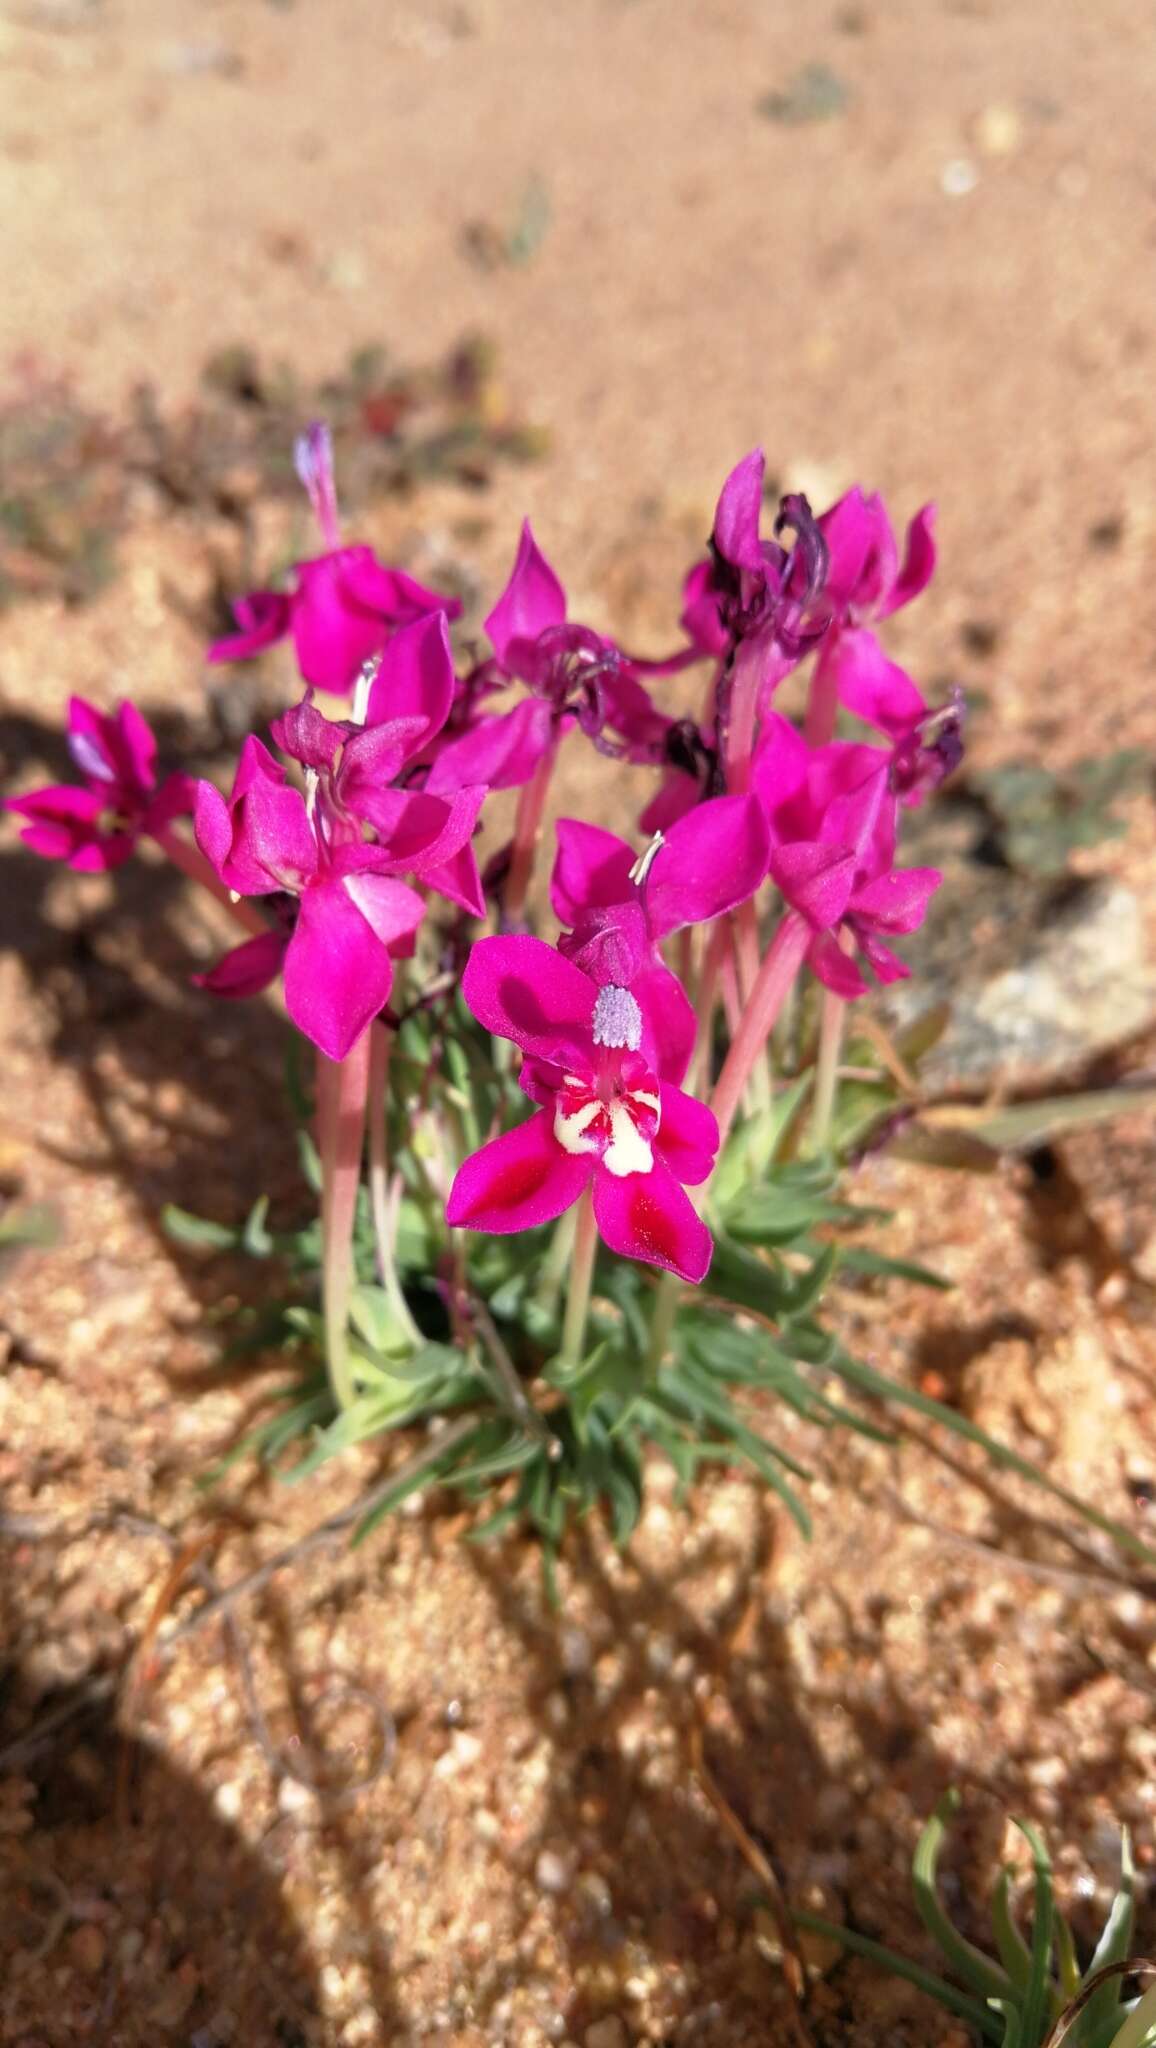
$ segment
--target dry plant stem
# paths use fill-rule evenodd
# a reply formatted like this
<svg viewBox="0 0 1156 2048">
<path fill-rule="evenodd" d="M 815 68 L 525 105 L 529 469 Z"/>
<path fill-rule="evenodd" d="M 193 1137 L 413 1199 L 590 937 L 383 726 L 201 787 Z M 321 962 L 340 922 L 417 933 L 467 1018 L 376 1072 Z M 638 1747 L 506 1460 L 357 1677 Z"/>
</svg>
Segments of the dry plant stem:
<svg viewBox="0 0 1156 2048">
<path fill-rule="evenodd" d="M 761 1057 L 776 1019 L 802 965 L 810 939 L 810 931 L 803 919 L 792 911 L 783 919 L 762 964 L 751 996 L 745 1008 L 718 1081 L 712 1103 L 720 1132 L 720 1151 L 726 1140 L 755 1062 Z"/>
<path fill-rule="evenodd" d="M 370 1032 L 365 1030 L 342 1062 L 336 1063 L 317 1053 L 317 1107 L 318 1143 L 322 1172 L 322 1287 L 326 1366 L 337 1407 L 345 1409 L 356 1395 L 348 1353 L 348 1312 L 353 1273 L 352 1246 L 365 1131 L 370 1052 Z"/>
<path fill-rule="evenodd" d="M 541 758 L 530 780 L 520 792 L 517 806 L 510 868 L 503 896 L 504 921 L 510 927 L 518 927 L 524 916 L 548 792 L 557 756 L 558 743 L 555 739 Z"/>
<path fill-rule="evenodd" d="M 819 1041 L 810 1126 L 810 1145 L 813 1152 L 823 1154 L 828 1146 L 847 1008 L 846 1000 L 825 987 L 822 998 Z"/>
<path fill-rule="evenodd" d="M 387 1108 L 391 1040 L 388 1028 L 379 1021 L 372 1023 L 369 1033 L 368 1110 L 369 1136 L 369 1189 L 378 1276 L 401 1329 L 415 1348 L 424 1341 L 408 1308 L 395 1264 L 396 1207 L 390 1198 L 388 1165 Z"/>
<path fill-rule="evenodd" d="M 800 2048 L 813 2048 L 799 2009 L 807 1996 L 806 1973 L 791 1915 L 778 1878 L 768 1858 L 752 1837 L 718 1786 L 705 1762 L 701 1725 L 696 1722 L 690 1730 L 691 1767 L 703 1791 L 727 1833 L 764 1888 L 782 1951 L 782 1973 L 793 2003 L 793 2035 Z"/>
<path fill-rule="evenodd" d="M 183 838 L 170 827 L 162 826 L 151 835 L 170 861 L 187 877 L 206 889 L 252 935 L 266 935 L 271 927 L 261 913 L 244 899 L 234 897 L 222 883 L 209 863 L 196 846 Z"/>
<path fill-rule="evenodd" d="M 564 1363 L 576 1366 L 582 1358 L 597 1242 L 597 1229 L 594 1216 L 592 1186 L 588 1185 L 578 1205 L 573 1252 L 560 1355 Z"/>
</svg>

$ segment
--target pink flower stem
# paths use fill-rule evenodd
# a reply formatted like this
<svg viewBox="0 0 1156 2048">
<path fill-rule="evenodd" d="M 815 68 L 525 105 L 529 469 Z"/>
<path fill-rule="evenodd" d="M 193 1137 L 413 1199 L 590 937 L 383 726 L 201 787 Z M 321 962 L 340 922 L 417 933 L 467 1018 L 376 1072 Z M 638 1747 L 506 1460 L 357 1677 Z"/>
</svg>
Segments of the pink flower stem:
<svg viewBox="0 0 1156 2048">
<path fill-rule="evenodd" d="M 785 916 L 765 957 L 726 1058 L 711 1103 L 720 1128 L 720 1151 L 724 1146 L 748 1080 L 762 1052 L 805 957 L 811 934 L 804 920 L 792 911 Z"/>
<path fill-rule="evenodd" d="M 271 927 L 257 909 L 242 898 L 235 899 L 221 881 L 207 860 L 195 845 L 184 839 L 169 826 L 159 826 L 150 835 L 180 872 L 206 889 L 252 935 L 265 935 Z"/>
<path fill-rule="evenodd" d="M 714 1018 L 722 966 L 731 942 L 728 921 L 724 916 L 717 920 L 712 928 L 702 961 L 697 1008 L 697 1038 L 691 1072 L 694 1078 L 688 1085 L 691 1093 L 704 1094 L 709 1086 Z"/>
<path fill-rule="evenodd" d="M 804 724 L 804 737 L 811 747 L 824 746 L 833 738 L 838 708 L 838 685 L 837 670 L 828 641 L 825 640 L 818 653 L 812 677 Z"/>
<path fill-rule="evenodd" d="M 587 1186 L 578 1205 L 568 1293 L 563 1326 L 560 1360 L 571 1367 L 580 1363 L 583 1353 L 598 1234 L 593 1209 L 592 1184 Z"/>
<path fill-rule="evenodd" d="M 369 1028 L 369 1064 L 367 1081 L 369 1141 L 369 1192 L 379 1278 L 400 1327 L 415 1346 L 423 1341 L 412 1316 L 398 1277 L 395 1260 L 396 1208 L 390 1197 L 388 1157 L 388 1083 L 391 1048 L 390 1030 L 377 1020 Z"/>
<path fill-rule="evenodd" d="M 520 792 L 516 812 L 511 862 L 503 896 L 504 922 L 515 929 L 522 921 L 531 882 L 547 797 L 558 751 L 558 743 L 556 737 L 542 755 L 531 777 Z"/>
<path fill-rule="evenodd" d="M 752 757 L 754 749 L 758 700 L 762 669 L 758 640 L 757 636 L 740 643 L 735 653 L 730 712 L 725 744 L 725 767 L 726 787 L 729 794 L 743 794 L 749 789 Z"/>
<path fill-rule="evenodd" d="M 352 1247 L 365 1132 L 370 1060 L 370 1031 L 363 1032 L 343 1061 L 334 1063 L 319 1051 L 317 1055 L 317 1135 L 322 1173 L 322 1285 L 325 1352 L 330 1384 L 339 1409 L 348 1408 L 356 1393 L 348 1352 L 348 1310 L 353 1277 Z"/>
<path fill-rule="evenodd" d="M 812 1151 L 822 1154 L 827 1149 L 836 1094 L 838 1066 L 842 1047 L 847 1000 L 824 987 L 822 998 L 818 1052 L 816 1062 L 810 1126 L 810 1144 Z"/>
</svg>

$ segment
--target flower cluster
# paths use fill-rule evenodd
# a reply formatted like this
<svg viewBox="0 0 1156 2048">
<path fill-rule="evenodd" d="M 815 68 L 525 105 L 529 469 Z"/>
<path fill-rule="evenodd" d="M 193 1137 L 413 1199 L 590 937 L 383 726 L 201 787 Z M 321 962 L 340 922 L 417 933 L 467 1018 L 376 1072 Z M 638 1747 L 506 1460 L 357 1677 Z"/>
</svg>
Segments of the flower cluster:
<svg viewBox="0 0 1156 2048">
<path fill-rule="evenodd" d="M 267 735 L 246 738 L 229 793 L 178 774 L 157 785 L 154 737 L 130 704 L 110 716 L 73 699 L 68 740 L 82 783 L 25 794 L 11 802 L 33 851 L 83 869 L 113 868 L 146 835 L 235 909 L 248 935 L 198 982 L 217 997 L 249 997 L 280 981 L 290 1019 L 344 1081 L 318 1087 L 321 1155 L 328 1176 L 327 1261 L 343 1259 L 332 1181 L 349 1128 L 359 1171 L 370 1035 L 392 1030 L 395 964 L 409 960 L 413 996 L 447 967 L 477 1025 L 517 1049 L 527 1114 L 454 1161 L 445 1186 L 447 1227 L 500 1234 L 539 1229 L 578 1205 L 574 1264 L 588 1276 L 596 1231 L 613 1252 L 700 1283 L 713 1252 L 700 1195 L 736 1115 L 765 1080 L 768 1039 L 789 988 L 807 968 L 838 1005 L 909 971 L 890 942 L 918 927 L 939 875 L 896 863 L 902 813 L 935 790 L 961 757 L 960 706 L 935 706 L 883 649 L 877 629 L 925 587 L 935 567 L 932 507 L 916 514 L 901 550 L 881 500 L 856 488 L 818 516 L 800 494 L 786 498 L 764 534 L 764 457 L 752 452 L 723 485 L 706 554 L 687 574 L 674 651 L 646 660 L 572 614 L 565 589 L 525 523 L 507 586 L 459 663 L 448 632 L 461 607 L 341 538 L 328 434 L 312 426 L 298 444 L 298 469 L 319 523 L 324 551 L 294 566 L 284 590 L 255 590 L 235 604 L 238 632 L 208 649 L 212 663 L 251 658 L 289 639 L 303 687 Z M 653 771 L 654 784 L 631 837 L 574 817 L 559 821 L 548 896 L 560 930 L 554 946 L 527 930 L 534 869 L 556 760 L 567 745 Z M 516 791 L 513 837 L 475 858 L 491 792 Z M 697 665 L 704 671 L 696 708 L 688 715 L 670 678 Z M 877 737 L 836 736 L 841 711 Z M 717 1060 L 716 1005 L 727 1018 L 727 1051 Z M 195 844 L 173 828 L 190 816 Z"/>
</svg>

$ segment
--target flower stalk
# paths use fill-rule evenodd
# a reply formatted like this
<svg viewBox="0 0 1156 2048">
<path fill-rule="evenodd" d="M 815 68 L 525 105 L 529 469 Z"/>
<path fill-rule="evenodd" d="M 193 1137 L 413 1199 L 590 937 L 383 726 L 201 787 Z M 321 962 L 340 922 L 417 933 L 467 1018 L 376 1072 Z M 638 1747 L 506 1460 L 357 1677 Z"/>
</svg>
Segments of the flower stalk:
<svg viewBox="0 0 1156 2048">
<path fill-rule="evenodd" d="M 579 1365 L 583 1355 L 598 1235 L 594 1214 L 592 1189 L 587 1187 L 578 1204 L 569 1285 L 563 1327 L 560 1357 L 565 1366 Z"/>
<path fill-rule="evenodd" d="M 514 929 L 523 922 L 542 828 L 546 803 L 557 755 L 556 738 L 541 756 L 530 778 L 521 789 L 517 804 L 510 866 L 503 894 L 504 923 Z"/>
<path fill-rule="evenodd" d="M 725 1143 L 754 1065 L 759 1059 L 806 954 L 811 934 L 804 920 L 794 912 L 785 916 L 763 961 L 750 998 L 743 1011 L 714 1093 L 712 1106 L 720 1130 L 720 1149 Z"/>
<path fill-rule="evenodd" d="M 353 1279 L 353 1239 L 365 1132 L 370 1065 L 370 1032 L 364 1031 L 343 1060 L 335 1062 L 319 1051 L 317 1055 L 317 1139 L 322 1171 L 322 1299 L 326 1364 L 333 1396 L 340 1410 L 349 1406 L 356 1394 L 348 1343 L 348 1312 Z"/>
</svg>

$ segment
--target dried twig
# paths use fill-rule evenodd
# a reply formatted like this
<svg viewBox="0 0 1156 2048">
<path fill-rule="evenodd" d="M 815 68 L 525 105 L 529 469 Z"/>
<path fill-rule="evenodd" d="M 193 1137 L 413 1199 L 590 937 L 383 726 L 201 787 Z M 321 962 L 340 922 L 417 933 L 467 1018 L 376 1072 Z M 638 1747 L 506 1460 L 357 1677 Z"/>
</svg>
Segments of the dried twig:
<svg viewBox="0 0 1156 2048">
<path fill-rule="evenodd" d="M 782 1972 L 793 2002 L 793 2028 L 799 2048 L 814 2048 L 799 2009 L 805 2001 L 807 1986 L 806 1973 L 791 1915 L 778 1878 L 767 1856 L 754 1840 L 718 1786 L 705 1762 L 701 1724 L 695 1722 L 690 1731 L 691 1764 L 701 1787 L 729 1835 L 764 1888 L 782 1951 Z"/>
</svg>

